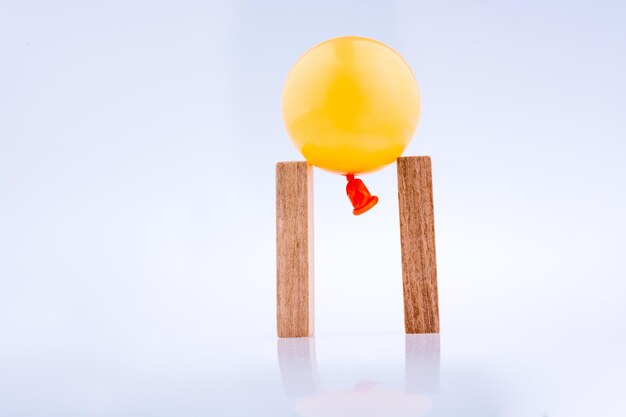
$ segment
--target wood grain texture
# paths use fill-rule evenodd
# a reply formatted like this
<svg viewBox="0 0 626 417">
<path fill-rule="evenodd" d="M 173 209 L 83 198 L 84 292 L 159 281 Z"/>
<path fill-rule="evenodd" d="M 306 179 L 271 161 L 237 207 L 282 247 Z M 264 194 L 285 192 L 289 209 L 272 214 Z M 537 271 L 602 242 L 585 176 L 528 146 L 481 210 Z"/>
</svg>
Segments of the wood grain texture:
<svg viewBox="0 0 626 417">
<path fill-rule="evenodd" d="M 304 337 L 313 335 L 314 327 L 314 315 L 313 244 L 313 189 L 312 166 L 306 162 L 279 162 L 276 168 L 276 206 L 277 260 L 277 331 L 279 337 Z"/>
<path fill-rule="evenodd" d="M 419 157 L 399 157 L 397 163 L 398 188 L 399 204 L 403 281 L 405 328 L 407 333 L 439 333 L 439 320 L 436 263 L 431 163 L 430 157 L 421 156 Z"/>
</svg>

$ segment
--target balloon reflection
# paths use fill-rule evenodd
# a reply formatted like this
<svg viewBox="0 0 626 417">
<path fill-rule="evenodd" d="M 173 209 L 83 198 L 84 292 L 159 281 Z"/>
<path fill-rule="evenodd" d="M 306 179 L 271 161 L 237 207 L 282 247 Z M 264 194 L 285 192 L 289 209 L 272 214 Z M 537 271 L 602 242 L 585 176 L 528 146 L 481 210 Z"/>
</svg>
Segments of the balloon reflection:
<svg viewBox="0 0 626 417">
<path fill-rule="evenodd" d="M 357 381 L 354 386 L 338 390 L 324 390 L 320 385 L 315 352 L 315 338 L 279 339 L 277 347 L 280 371 L 286 395 L 297 400 L 295 404 L 297 415 L 303 417 L 371 417 L 383 415 L 387 417 L 414 417 L 426 415 L 432 408 L 433 398 L 439 391 L 440 346 L 438 334 L 405 335 L 405 389 L 389 388 L 375 382 Z"/>
</svg>

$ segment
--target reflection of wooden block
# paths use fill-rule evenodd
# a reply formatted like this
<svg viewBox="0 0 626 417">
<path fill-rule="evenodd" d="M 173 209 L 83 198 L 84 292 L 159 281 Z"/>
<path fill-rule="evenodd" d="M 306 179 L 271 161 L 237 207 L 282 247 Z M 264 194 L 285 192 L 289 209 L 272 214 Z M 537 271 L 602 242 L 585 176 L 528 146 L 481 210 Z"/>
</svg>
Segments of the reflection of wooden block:
<svg viewBox="0 0 626 417">
<path fill-rule="evenodd" d="M 313 192 L 312 166 L 306 162 L 280 162 L 276 168 L 276 220 L 277 242 L 277 328 L 279 337 L 301 337 L 312 336 L 314 327 L 313 292 Z"/>
<path fill-rule="evenodd" d="M 398 189 L 399 201 L 402 260 L 405 324 L 406 333 L 439 333 L 439 323 L 434 226 L 432 182 L 431 165 L 430 157 L 400 157 L 397 161 Z"/>
<path fill-rule="evenodd" d="M 311 337 L 304 338 L 284 338 L 278 339 L 277 344 L 278 362 L 285 392 L 288 397 L 294 398 L 315 396 L 319 391 L 319 377 L 317 367 L 315 348 L 315 338 Z"/>
<path fill-rule="evenodd" d="M 407 393 L 428 394 L 437 394 L 439 390 L 440 358 L 440 334 L 407 334 L 405 337 L 405 388 Z"/>
</svg>

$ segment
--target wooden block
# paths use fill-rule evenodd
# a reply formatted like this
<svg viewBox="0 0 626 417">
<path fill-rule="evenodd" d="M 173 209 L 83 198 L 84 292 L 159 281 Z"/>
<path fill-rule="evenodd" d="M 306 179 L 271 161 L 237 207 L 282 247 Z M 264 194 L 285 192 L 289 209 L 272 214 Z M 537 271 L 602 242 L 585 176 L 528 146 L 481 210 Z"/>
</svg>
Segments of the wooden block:
<svg viewBox="0 0 626 417">
<path fill-rule="evenodd" d="M 397 161 L 398 189 L 399 204 L 403 281 L 405 328 L 407 333 L 439 333 L 439 321 L 436 264 L 431 163 L 430 157 L 400 157 Z"/>
<path fill-rule="evenodd" d="M 276 168 L 276 222 L 277 244 L 277 329 L 279 337 L 301 337 L 312 336 L 314 331 L 313 231 L 313 187 L 312 166 L 306 162 L 279 162 Z"/>
</svg>

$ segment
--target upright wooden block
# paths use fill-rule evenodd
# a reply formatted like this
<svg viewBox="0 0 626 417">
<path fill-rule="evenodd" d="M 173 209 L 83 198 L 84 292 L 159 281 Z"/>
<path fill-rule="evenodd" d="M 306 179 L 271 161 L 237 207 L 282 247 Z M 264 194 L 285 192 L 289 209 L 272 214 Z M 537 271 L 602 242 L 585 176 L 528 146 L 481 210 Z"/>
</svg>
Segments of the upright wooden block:
<svg viewBox="0 0 626 417">
<path fill-rule="evenodd" d="M 314 327 L 314 315 L 313 246 L 313 189 L 312 166 L 306 162 L 279 162 L 276 167 L 276 222 L 277 244 L 277 329 L 279 337 L 304 337 L 313 335 Z"/>
<path fill-rule="evenodd" d="M 407 333 L 439 333 L 439 322 L 435 242 L 431 163 L 429 156 L 420 157 L 400 157 L 397 161 L 398 189 L 399 203 L 403 283 L 405 327 Z"/>
</svg>

